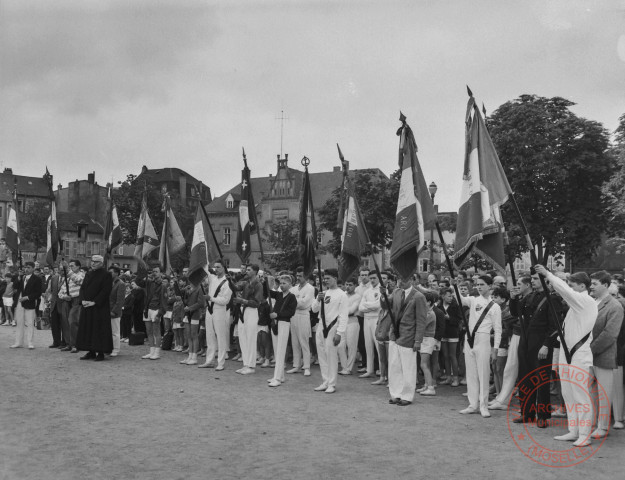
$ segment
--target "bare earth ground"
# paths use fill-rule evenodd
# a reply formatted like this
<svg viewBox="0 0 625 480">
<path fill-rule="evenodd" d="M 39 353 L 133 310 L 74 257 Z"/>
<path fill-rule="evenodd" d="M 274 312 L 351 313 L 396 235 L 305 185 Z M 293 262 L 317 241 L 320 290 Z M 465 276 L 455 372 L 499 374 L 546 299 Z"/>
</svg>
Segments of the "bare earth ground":
<svg viewBox="0 0 625 480">
<path fill-rule="evenodd" d="M 461 388 L 439 387 L 437 398 L 417 398 L 412 407 L 389 406 L 387 388 L 370 386 L 370 382 L 353 377 L 339 377 L 337 393 L 330 395 L 311 390 L 321 382 L 317 366 L 311 378 L 290 374 L 285 385 L 275 389 L 266 387 L 273 371 L 259 368 L 256 375 L 240 376 L 233 371 L 242 364 L 228 360 L 224 372 L 179 365 L 182 354 L 166 351 L 160 361 L 140 360 L 147 348 L 122 345 L 121 356 L 104 362 L 78 361 L 79 355 L 46 348 L 51 342 L 50 331 L 36 331 L 35 350 L 7 348 L 14 340 L 14 328 L 0 326 L 0 479 L 84 479 L 254 479 L 337 478 L 341 479 L 444 478 L 622 478 L 624 431 L 613 431 L 597 454 L 579 466 L 562 469 L 543 467 L 524 457 L 514 444 L 508 430 L 505 412 L 495 411 L 491 419 L 457 414 L 467 403 Z M 563 426 L 540 430 L 532 426 L 534 435 L 544 446 L 559 449 L 563 446 L 551 437 L 564 431 Z"/>
</svg>

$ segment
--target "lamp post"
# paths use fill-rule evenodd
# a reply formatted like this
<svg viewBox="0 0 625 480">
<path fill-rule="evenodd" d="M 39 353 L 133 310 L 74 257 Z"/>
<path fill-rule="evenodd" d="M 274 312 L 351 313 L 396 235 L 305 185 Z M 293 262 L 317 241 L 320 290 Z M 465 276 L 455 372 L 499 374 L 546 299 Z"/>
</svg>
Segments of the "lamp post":
<svg viewBox="0 0 625 480">
<path fill-rule="evenodd" d="M 431 233 L 430 238 L 430 242 L 429 247 L 430 251 L 429 266 L 429 271 L 432 272 L 434 271 L 433 266 L 434 252 L 433 248 L 434 242 L 434 228 L 432 228 L 430 232 Z M 436 184 L 433 181 L 428 188 L 432 201 L 434 207 L 434 201 L 435 195 L 438 189 Z"/>
</svg>

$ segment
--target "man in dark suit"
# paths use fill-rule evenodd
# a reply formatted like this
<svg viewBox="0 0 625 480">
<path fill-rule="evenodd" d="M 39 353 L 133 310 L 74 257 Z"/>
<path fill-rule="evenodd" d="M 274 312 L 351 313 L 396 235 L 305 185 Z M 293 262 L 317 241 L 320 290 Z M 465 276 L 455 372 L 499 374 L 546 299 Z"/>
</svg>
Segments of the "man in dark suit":
<svg viewBox="0 0 625 480">
<path fill-rule="evenodd" d="M 59 313 L 59 309 L 57 308 L 59 301 L 58 295 L 60 284 L 60 277 L 57 273 L 53 273 L 48 277 L 46 288 L 47 286 L 46 295 L 49 303 L 50 317 L 50 326 L 53 342 L 48 348 L 64 348 L 69 342 L 69 328 L 63 329 L 63 325 Z"/>
<path fill-rule="evenodd" d="M 24 335 L 30 349 L 34 349 L 34 326 L 36 315 L 36 305 L 42 293 L 42 282 L 34 273 L 35 264 L 32 262 L 26 262 L 24 268 L 24 274 L 19 277 L 17 290 L 18 300 L 15 312 L 15 320 L 17 325 L 16 334 L 16 341 L 10 348 L 20 348 L 24 346 Z"/>
<path fill-rule="evenodd" d="M 391 326 L 389 337 L 389 357 L 388 378 L 390 398 L 389 403 L 404 406 L 411 404 L 415 393 L 417 370 L 416 357 L 417 347 L 415 343 L 417 319 L 425 323 L 428 309 L 425 296 L 414 288 L 409 279 L 399 281 L 399 287 L 394 291 L 389 300 L 395 320 L 395 326 Z"/>
</svg>

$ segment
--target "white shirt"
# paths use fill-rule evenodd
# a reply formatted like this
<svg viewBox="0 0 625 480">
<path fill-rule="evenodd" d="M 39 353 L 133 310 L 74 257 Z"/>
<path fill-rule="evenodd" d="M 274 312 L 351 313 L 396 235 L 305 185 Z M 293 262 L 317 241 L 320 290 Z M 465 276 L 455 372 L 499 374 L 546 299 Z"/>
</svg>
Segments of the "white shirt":
<svg viewBox="0 0 625 480">
<path fill-rule="evenodd" d="M 220 306 L 225 307 L 229 302 L 231 298 L 232 294 L 229 284 L 225 276 L 219 277 L 213 274 L 209 273 L 208 276 L 209 285 L 208 290 L 208 294 L 213 298 L 217 289 L 222 282 L 226 280 L 221 286 L 219 291 L 217 297 L 211 300 L 214 304 L 214 306 Z"/>
<path fill-rule="evenodd" d="M 355 288 L 355 292 L 361 296 L 361 298 L 364 297 L 366 291 L 371 289 L 372 287 L 370 282 L 369 282 L 365 284 L 360 284 Z M 358 316 L 364 316 L 364 312 L 360 311 L 360 308 L 359 311 L 355 314 Z"/>
<path fill-rule="evenodd" d="M 501 310 L 499 305 L 494 302 L 480 325 L 476 333 L 484 333 L 490 335 L 491 330 L 495 331 L 494 346 L 498 349 L 501 342 L 502 327 L 501 320 Z M 486 306 L 493 300 L 480 296 L 476 297 L 461 297 L 463 305 L 470 307 L 469 324 L 469 329 L 472 334 L 474 329 Z"/>
<path fill-rule="evenodd" d="M 598 315 L 598 303 L 589 295 L 587 291 L 580 292 L 576 292 L 563 280 L 549 272 L 546 277 L 550 282 L 556 292 L 561 295 L 564 301 L 568 304 L 569 308 L 564 321 L 564 335 L 565 341 L 569 350 L 589 332 L 591 332 L 589 337 L 585 343 L 576 351 L 571 363 L 578 365 L 583 365 L 589 367 L 593 365 L 593 356 L 590 348 L 590 344 L 593 338 L 592 333 L 593 328 Z M 559 363 L 566 364 L 566 359 L 564 353 L 564 349 L 560 347 L 560 354 Z"/>
<path fill-rule="evenodd" d="M 354 292 L 353 294 L 347 294 L 348 302 L 348 314 L 350 319 L 356 319 L 356 313 L 358 312 L 361 299 L 361 297 L 358 293 Z"/>
<path fill-rule="evenodd" d="M 325 318 L 327 327 L 336 318 L 338 325 L 336 333 L 342 335 L 345 333 L 349 314 L 349 301 L 346 293 L 342 290 L 338 288 L 325 290 L 324 304 Z M 312 305 L 312 311 L 316 313 L 320 311 L 320 302 L 315 298 Z M 322 320 L 320 315 L 319 324 L 323 325 Z"/>
<path fill-rule="evenodd" d="M 363 313 L 365 318 L 375 318 L 377 321 L 381 307 L 380 299 L 381 297 L 381 292 L 379 287 L 374 288 L 372 287 L 368 289 L 365 289 L 359 305 L 359 310 Z"/>
<path fill-rule="evenodd" d="M 290 289 L 290 293 L 294 294 L 297 300 L 297 305 L 296 310 L 300 313 L 308 313 L 312 305 L 315 296 L 314 293 L 314 287 L 310 284 L 307 281 L 302 288 L 299 284 L 294 286 Z"/>
</svg>

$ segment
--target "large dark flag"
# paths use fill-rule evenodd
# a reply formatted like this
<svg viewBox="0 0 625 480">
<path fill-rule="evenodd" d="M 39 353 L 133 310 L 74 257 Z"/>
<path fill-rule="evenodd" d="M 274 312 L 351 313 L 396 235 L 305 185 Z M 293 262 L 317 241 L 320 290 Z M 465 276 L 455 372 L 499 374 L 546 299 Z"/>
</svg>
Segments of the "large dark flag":
<svg viewBox="0 0 625 480">
<path fill-rule="evenodd" d="M 338 261 L 339 271 L 339 277 L 345 282 L 360 266 L 362 256 L 370 242 L 355 195 L 353 187 L 348 180 L 347 183 L 347 189 L 346 208 L 343 217 L 343 221 L 341 241 L 341 254 Z"/>
<path fill-rule="evenodd" d="M 59 248 L 59 239 L 57 227 L 57 223 L 56 206 L 54 198 L 51 199 L 51 210 L 47 222 L 47 233 L 46 256 L 46 264 L 53 267 L 57 257 Z"/>
<path fill-rule="evenodd" d="M 249 260 L 251 253 L 251 235 L 256 233 L 257 223 L 256 212 L 255 207 L 250 179 L 250 171 L 248 167 L 244 151 L 243 150 L 244 164 L 244 168 L 242 171 L 241 196 L 239 204 L 238 215 L 239 220 L 238 224 L 237 243 L 237 253 L 243 264 Z"/>
<path fill-rule="evenodd" d="M 503 239 L 504 228 L 499 208 L 505 203 L 512 192 L 490 136 L 472 94 L 470 94 L 466 116 L 466 144 L 462 192 L 456 232 L 454 261 L 459 267 L 472 254 L 477 254 L 492 264 L 496 270 L 505 271 L 505 259 Z"/>
<path fill-rule="evenodd" d="M 313 271 L 315 267 L 315 262 L 317 246 L 317 235 L 314 216 L 314 211 L 310 181 L 307 165 L 305 165 L 300 211 L 299 249 L 302 260 L 305 276 L 309 276 Z"/>
<path fill-rule="evenodd" d="M 347 203 L 346 198 L 348 194 L 348 163 L 345 159 L 339 146 L 337 142 L 338 152 L 342 167 L 342 178 L 341 189 L 339 199 L 339 208 L 337 220 L 337 228 L 343 228 L 344 219 L 344 215 Z"/>
<path fill-rule="evenodd" d="M 185 248 L 186 244 L 178 223 L 171 208 L 168 195 L 164 197 L 163 210 L 165 214 L 163 225 L 159 255 L 159 261 L 163 268 L 163 271 L 167 272 L 172 270 L 171 261 L 171 257 Z"/>
<path fill-rule="evenodd" d="M 207 235 L 211 235 L 205 228 L 205 224 L 201 207 L 198 205 L 196 212 L 190 256 L 188 277 L 191 283 L 195 285 L 199 284 L 207 275 L 209 261 L 207 245 Z"/>
<path fill-rule="evenodd" d="M 14 257 L 19 254 L 19 244 L 20 246 L 19 231 L 17 191 L 16 189 L 13 194 L 13 202 L 8 211 L 7 218 L 7 222 L 6 243 L 8 248 L 11 249 Z"/>
<path fill-rule="evenodd" d="M 142 199 L 142 204 L 140 216 L 138 224 L 134 257 L 138 259 L 141 265 L 143 263 L 143 259 L 149 255 L 153 251 L 159 247 L 159 240 L 148 212 L 147 201 L 146 195 L 144 195 Z"/>
<path fill-rule="evenodd" d="M 428 189 L 417 156 L 417 145 L 412 131 L 406 122 L 405 116 L 400 113 L 400 120 L 403 124 L 397 133 L 400 137 L 399 152 L 399 166 L 401 170 L 401 176 L 399 193 L 391 251 L 391 263 L 400 276 L 405 279 L 411 276 L 417 268 L 418 256 L 425 242 L 425 231 L 435 227 L 436 215 Z"/>
</svg>

